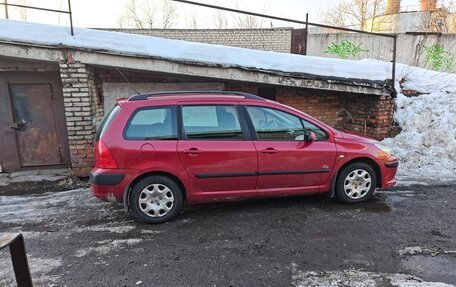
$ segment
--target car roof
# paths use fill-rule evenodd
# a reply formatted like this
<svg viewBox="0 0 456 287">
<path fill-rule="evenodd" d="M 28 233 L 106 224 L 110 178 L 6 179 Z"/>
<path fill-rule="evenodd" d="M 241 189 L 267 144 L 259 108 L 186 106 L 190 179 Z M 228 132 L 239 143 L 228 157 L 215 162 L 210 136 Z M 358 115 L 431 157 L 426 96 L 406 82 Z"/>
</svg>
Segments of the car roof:
<svg viewBox="0 0 456 287">
<path fill-rule="evenodd" d="M 156 99 L 164 97 L 178 97 L 182 99 L 185 97 L 190 97 L 187 99 L 235 99 L 239 101 L 243 99 L 256 100 L 260 100 L 264 101 L 265 99 L 261 97 L 252 94 L 240 92 L 232 91 L 172 91 L 170 92 L 142 93 L 137 95 L 131 96 L 128 100 L 129 102 L 136 101 L 141 101 L 145 100 Z"/>
</svg>

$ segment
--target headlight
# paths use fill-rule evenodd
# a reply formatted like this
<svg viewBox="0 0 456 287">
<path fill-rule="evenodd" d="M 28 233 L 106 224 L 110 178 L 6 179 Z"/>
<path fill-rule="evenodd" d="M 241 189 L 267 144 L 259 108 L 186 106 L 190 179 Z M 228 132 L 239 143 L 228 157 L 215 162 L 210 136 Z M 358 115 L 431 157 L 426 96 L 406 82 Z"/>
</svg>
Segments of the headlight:
<svg viewBox="0 0 456 287">
<path fill-rule="evenodd" d="M 379 142 L 380 143 L 375 143 L 375 146 L 382 150 L 391 154 L 392 150 L 391 148 Z"/>
<path fill-rule="evenodd" d="M 379 142 L 374 144 L 376 145 L 375 146 L 381 150 L 380 154 L 379 152 L 379 157 L 382 158 L 389 158 L 392 154 L 392 149 L 389 147 Z"/>
</svg>

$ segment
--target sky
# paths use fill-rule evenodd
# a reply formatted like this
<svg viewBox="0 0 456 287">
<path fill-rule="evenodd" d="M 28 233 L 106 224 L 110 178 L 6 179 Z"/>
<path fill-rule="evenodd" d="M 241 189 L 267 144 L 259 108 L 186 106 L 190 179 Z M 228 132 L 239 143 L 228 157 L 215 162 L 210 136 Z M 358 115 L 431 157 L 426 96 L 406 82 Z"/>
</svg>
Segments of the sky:
<svg viewBox="0 0 456 287">
<path fill-rule="evenodd" d="M 330 7 L 336 5 L 340 0 L 235 0 L 195 0 L 193 1 L 234 8 L 238 4 L 240 9 L 300 20 L 305 20 L 306 13 L 309 13 L 309 20 L 313 22 L 320 22 L 320 13 Z M 74 26 L 82 27 L 105 28 L 113 28 L 119 26 L 119 20 L 125 13 L 126 2 L 130 0 L 72 0 L 71 4 L 73 12 L 73 20 Z M 207 8 L 197 7 L 187 4 L 174 2 L 177 14 L 173 28 L 190 28 L 190 20 L 195 14 L 197 21 L 197 28 L 214 28 L 214 10 Z M 55 13 L 28 10 L 27 15 L 27 21 L 54 24 L 69 24 L 68 16 L 64 14 L 59 16 Z M 68 9 L 67 0 L 8 0 L 9 3 L 24 4 L 41 7 L 66 10 Z M 11 7 L 9 9 L 10 19 L 21 20 L 20 9 Z M 272 27 L 281 27 L 292 26 L 292 24 L 284 22 L 273 22 Z M 404 0 L 402 5 L 415 5 L 419 4 L 419 0 Z M 0 6 L 0 18 L 5 18 L 4 8 Z M 138 1 L 148 1 L 158 3 L 163 0 L 135 0 Z M 271 27 L 271 22 L 263 22 L 264 27 Z M 227 18 L 231 17 L 227 14 Z"/>
</svg>

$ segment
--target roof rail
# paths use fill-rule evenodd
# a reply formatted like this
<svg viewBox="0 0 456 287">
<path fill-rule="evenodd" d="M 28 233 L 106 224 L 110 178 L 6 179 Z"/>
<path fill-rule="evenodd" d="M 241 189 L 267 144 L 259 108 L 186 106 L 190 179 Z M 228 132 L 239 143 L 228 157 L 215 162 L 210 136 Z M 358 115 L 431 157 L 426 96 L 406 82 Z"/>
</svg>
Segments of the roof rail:
<svg viewBox="0 0 456 287">
<path fill-rule="evenodd" d="M 265 99 L 259 96 L 247 93 L 232 91 L 175 91 L 173 92 L 164 92 L 148 93 L 144 93 L 132 96 L 127 100 L 130 101 L 135 101 L 146 100 L 150 97 L 157 96 L 178 95 L 212 94 L 216 94 L 231 95 L 243 96 L 247 99 L 249 99 L 264 100 Z"/>
</svg>

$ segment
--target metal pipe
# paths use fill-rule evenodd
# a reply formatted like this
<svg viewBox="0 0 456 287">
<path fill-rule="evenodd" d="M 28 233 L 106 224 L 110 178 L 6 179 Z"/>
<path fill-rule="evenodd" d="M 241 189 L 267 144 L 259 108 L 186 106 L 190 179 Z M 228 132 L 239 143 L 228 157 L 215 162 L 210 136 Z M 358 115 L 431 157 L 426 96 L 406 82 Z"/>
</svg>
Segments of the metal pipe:
<svg viewBox="0 0 456 287">
<path fill-rule="evenodd" d="M 70 21 L 71 35 L 74 36 L 73 22 L 72 17 L 71 1 L 72 0 L 68 0 L 69 17 Z"/>
<path fill-rule="evenodd" d="M 272 19 L 281 21 L 294 23 L 301 24 L 306 24 L 306 22 L 302 21 L 296 20 L 280 17 L 264 14 L 235 9 L 219 6 L 202 3 L 192 1 L 184 0 L 171 0 L 177 2 L 178 2 L 210 8 L 243 14 L 260 17 Z M 328 25 L 316 23 L 308 22 L 307 25 L 313 26 L 344 31 L 351 32 L 358 32 L 356 33 L 375 35 L 385 37 L 392 38 L 396 37 L 394 35 L 381 33 L 375 33 L 359 30 Z"/>
<path fill-rule="evenodd" d="M 5 15 L 6 19 L 9 19 L 8 7 L 8 3 L 7 0 L 4 0 L 4 3 L 1 4 L 4 4 L 5 10 Z"/>
<path fill-rule="evenodd" d="M 395 84 L 396 68 L 396 62 L 397 44 L 397 35 L 393 35 L 395 36 L 393 39 L 393 51 L 392 68 L 392 88 L 394 93 L 393 96 L 394 97 L 396 96 L 397 92 L 395 88 Z"/>
<path fill-rule="evenodd" d="M 308 36 L 309 32 L 308 34 L 308 13 L 306 13 L 306 22 L 305 27 L 304 44 L 304 53 L 302 54 L 307 55 L 307 50 Z"/>
<path fill-rule="evenodd" d="M 399 0 L 387 0 L 386 13 L 387 14 L 398 14 L 400 11 L 401 1 Z"/>
<path fill-rule="evenodd" d="M 65 13 L 67 14 L 71 12 L 66 11 L 53 9 L 45 8 L 40 7 L 23 5 L 17 4 L 10 4 L 5 0 L 5 2 L 1 3 L 0 4 L 0 5 L 4 5 L 5 7 L 9 6 L 13 7 L 24 8 L 32 9 L 44 11 L 54 12 L 61 13 Z"/>
</svg>

